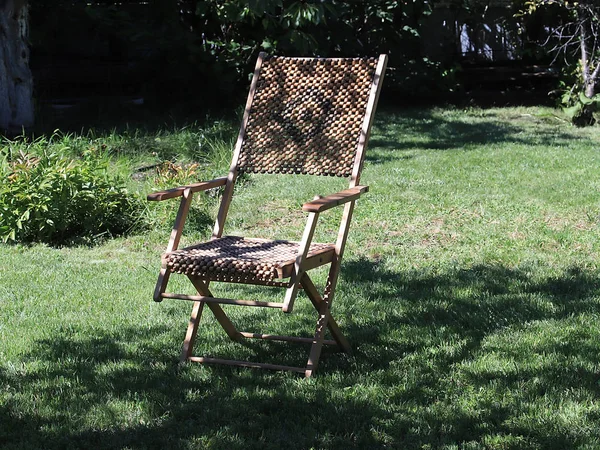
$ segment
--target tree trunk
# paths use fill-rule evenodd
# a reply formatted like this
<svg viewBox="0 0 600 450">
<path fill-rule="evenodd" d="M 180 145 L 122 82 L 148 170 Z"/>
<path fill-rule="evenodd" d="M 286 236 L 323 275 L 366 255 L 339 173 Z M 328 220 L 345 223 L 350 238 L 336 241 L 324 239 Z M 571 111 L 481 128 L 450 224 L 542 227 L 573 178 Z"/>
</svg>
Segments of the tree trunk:
<svg viewBox="0 0 600 450">
<path fill-rule="evenodd" d="M 597 75 L 597 70 L 592 71 L 592 62 L 595 56 L 594 51 L 590 52 L 590 39 L 593 43 L 592 48 L 595 48 L 596 35 L 591 27 L 591 20 L 588 9 L 584 7 L 586 4 L 580 6 L 576 9 L 577 19 L 579 23 L 579 36 L 581 73 L 583 84 L 583 92 L 584 96 L 590 99 L 594 97 L 595 93 L 595 79 Z M 592 125 L 596 122 L 594 115 L 596 108 L 595 103 L 583 103 L 579 112 L 572 117 L 572 123 L 577 126 L 588 126 Z"/>
<path fill-rule="evenodd" d="M 591 78 L 585 83 L 584 94 L 587 98 L 593 98 L 596 93 L 596 83 L 595 79 Z"/>
<path fill-rule="evenodd" d="M 12 134 L 18 133 L 33 126 L 34 117 L 33 94 L 33 80 L 29 65 L 28 30 L 28 22 L 29 8 L 26 0 L 0 0 L 0 129 Z"/>
<path fill-rule="evenodd" d="M 581 63 L 583 83 L 583 89 L 585 97 L 592 98 L 595 94 L 595 76 L 597 75 L 597 71 L 592 72 L 591 68 L 592 60 L 595 56 L 594 54 L 590 54 L 588 41 L 590 34 L 587 29 L 586 24 L 582 24 L 580 33 Z"/>
</svg>

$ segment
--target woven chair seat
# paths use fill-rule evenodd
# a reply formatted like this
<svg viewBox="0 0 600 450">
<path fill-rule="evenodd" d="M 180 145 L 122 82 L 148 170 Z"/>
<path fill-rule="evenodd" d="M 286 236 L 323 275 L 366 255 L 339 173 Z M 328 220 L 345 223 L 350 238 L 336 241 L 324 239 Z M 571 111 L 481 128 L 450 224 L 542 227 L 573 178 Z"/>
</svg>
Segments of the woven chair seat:
<svg viewBox="0 0 600 450">
<path fill-rule="evenodd" d="M 172 272 L 198 277 L 202 279 L 224 281 L 260 280 L 266 282 L 288 278 L 292 275 L 294 265 L 299 249 L 299 242 L 280 240 L 253 239 L 233 236 L 226 236 L 165 254 L 167 268 Z M 335 249 L 334 244 L 311 243 L 306 261 L 315 267 L 331 262 Z"/>
</svg>

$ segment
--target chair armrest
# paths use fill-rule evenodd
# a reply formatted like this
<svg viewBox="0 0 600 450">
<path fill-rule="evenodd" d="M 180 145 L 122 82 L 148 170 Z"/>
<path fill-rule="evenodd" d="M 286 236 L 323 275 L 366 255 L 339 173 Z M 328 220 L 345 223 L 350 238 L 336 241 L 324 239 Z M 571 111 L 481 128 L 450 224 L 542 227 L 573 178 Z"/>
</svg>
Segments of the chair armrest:
<svg viewBox="0 0 600 450">
<path fill-rule="evenodd" d="M 196 183 L 167 190 L 152 193 L 147 196 L 147 201 L 160 201 L 181 196 L 186 189 L 189 189 L 193 192 L 197 192 L 206 190 L 225 185 L 227 181 L 227 177 L 221 177 L 208 181 Z"/>
<path fill-rule="evenodd" d="M 359 198 L 361 194 L 368 191 L 368 186 L 356 186 L 324 197 L 320 197 L 303 205 L 302 209 L 307 212 L 318 213 Z"/>
</svg>

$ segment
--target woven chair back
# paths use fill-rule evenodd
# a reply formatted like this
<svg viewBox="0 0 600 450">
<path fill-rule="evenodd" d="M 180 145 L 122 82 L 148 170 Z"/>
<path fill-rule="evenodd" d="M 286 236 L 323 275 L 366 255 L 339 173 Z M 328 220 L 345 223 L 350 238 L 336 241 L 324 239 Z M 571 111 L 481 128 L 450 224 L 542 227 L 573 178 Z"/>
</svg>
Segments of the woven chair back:
<svg viewBox="0 0 600 450">
<path fill-rule="evenodd" d="M 255 79 L 255 90 L 252 97 L 237 163 L 238 172 L 304 174 L 349 177 L 356 163 L 357 150 L 378 62 L 378 58 L 340 58 L 332 59 L 283 57 L 271 56 L 263 60 Z"/>
</svg>

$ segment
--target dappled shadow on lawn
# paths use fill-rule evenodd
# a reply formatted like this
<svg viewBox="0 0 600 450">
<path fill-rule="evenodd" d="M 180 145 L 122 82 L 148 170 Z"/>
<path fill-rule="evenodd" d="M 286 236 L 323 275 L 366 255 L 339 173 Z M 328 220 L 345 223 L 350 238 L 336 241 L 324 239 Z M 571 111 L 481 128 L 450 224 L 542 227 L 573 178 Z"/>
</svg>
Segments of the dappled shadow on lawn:
<svg viewBox="0 0 600 450">
<path fill-rule="evenodd" d="M 373 161 L 385 162 L 386 158 L 396 160 L 405 156 L 401 153 L 387 154 L 386 150 L 394 151 L 413 150 L 441 150 L 464 149 L 496 144 L 551 145 L 567 145 L 575 136 L 565 131 L 563 126 L 559 130 L 546 125 L 537 127 L 536 124 L 543 121 L 528 114 L 516 114 L 514 118 L 502 117 L 496 113 L 484 110 L 478 115 L 466 112 L 462 114 L 458 111 L 445 115 L 442 110 L 424 109 L 389 110 L 378 114 L 369 147 L 379 152 L 367 153 L 367 158 Z"/>
<path fill-rule="evenodd" d="M 566 392 L 577 391 L 582 403 L 600 397 L 600 387 L 597 364 L 600 347 L 597 317 L 600 313 L 600 280 L 596 274 L 574 266 L 555 276 L 539 277 L 539 270 L 507 268 L 501 265 L 480 265 L 435 275 L 403 274 L 384 269 L 381 264 L 362 259 L 346 263 L 344 269 L 350 285 L 360 285 L 365 298 L 362 307 L 381 311 L 377 321 L 358 326 L 354 320 L 346 329 L 358 349 L 354 357 L 360 365 L 375 373 L 382 371 L 389 388 L 401 383 L 411 386 L 392 395 L 390 401 L 402 405 L 415 405 L 423 410 L 410 418 L 397 422 L 392 433 L 398 442 L 435 446 L 481 440 L 495 434 L 519 437 L 519 444 L 509 448 L 570 448 L 582 442 L 582 436 L 571 432 L 560 411 Z M 429 428 L 429 432 L 414 432 L 421 427 Z M 598 439 L 600 434 L 595 430 L 592 437 Z M 470 402 L 472 410 L 461 405 Z M 597 420 L 592 418 L 583 428 Z"/>
<path fill-rule="evenodd" d="M 10 381 L 19 383 L 15 389 L 21 397 L 20 409 L 10 404 L 0 411 L 0 429 L 5 429 L 4 448 L 35 448 L 43 444 L 44 448 L 200 448 L 207 446 L 232 449 L 253 448 L 307 448 L 330 436 L 341 436 L 353 429 L 367 431 L 377 413 L 373 406 L 362 400 L 343 401 L 344 415 L 355 424 L 349 429 L 338 423 L 330 428 L 328 422 L 339 413 L 340 403 L 329 401 L 332 394 L 319 385 L 299 396 L 289 387 L 303 381 L 295 375 L 220 367 L 203 367 L 191 364 L 181 366 L 177 362 L 177 348 L 164 349 L 154 343 L 168 334 L 170 343 L 179 344 L 183 330 L 172 331 L 159 327 L 147 329 L 123 329 L 110 334 L 100 333 L 87 339 L 71 340 L 67 338 L 47 339 L 38 342 L 25 361 L 39 361 L 39 367 Z M 376 446 L 376 441 L 366 433 L 361 437 L 361 445 Z M 23 405 L 33 398 L 30 411 L 25 411 Z"/>
<path fill-rule="evenodd" d="M 433 275 L 395 272 L 368 260 L 347 261 L 340 293 L 347 289 L 349 294 L 339 299 L 340 321 L 355 349 L 353 357 L 327 352 L 316 378 L 307 382 L 298 375 L 177 363 L 177 350 L 186 324 L 177 330 L 159 326 L 97 331 L 85 338 L 58 336 L 38 341 L 23 361 L 30 369 L 0 374 L 0 382 L 11 389 L 12 400 L 0 407 L 0 441 L 7 448 L 26 448 L 43 444 L 45 448 L 282 448 L 433 448 L 495 438 L 507 448 L 571 448 L 580 443 L 584 435 L 562 428 L 558 411 L 541 410 L 539 420 L 527 420 L 527 414 L 538 402 L 558 408 L 564 393 L 577 389 L 580 396 L 600 397 L 599 377 L 592 369 L 599 353 L 598 333 L 573 323 L 600 315 L 600 281 L 591 273 L 575 267 L 556 276 L 539 277 L 534 269 L 513 269 L 498 265 L 480 265 Z M 271 359 L 277 361 L 299 358 L 304 348 L 252 343 L 241 348 L 253 352 L 257 360 Z M 254 326 L 254 315 L 245 324 Z M 229 344 L 220 344 L 226 354 Z"/>
</svg>

